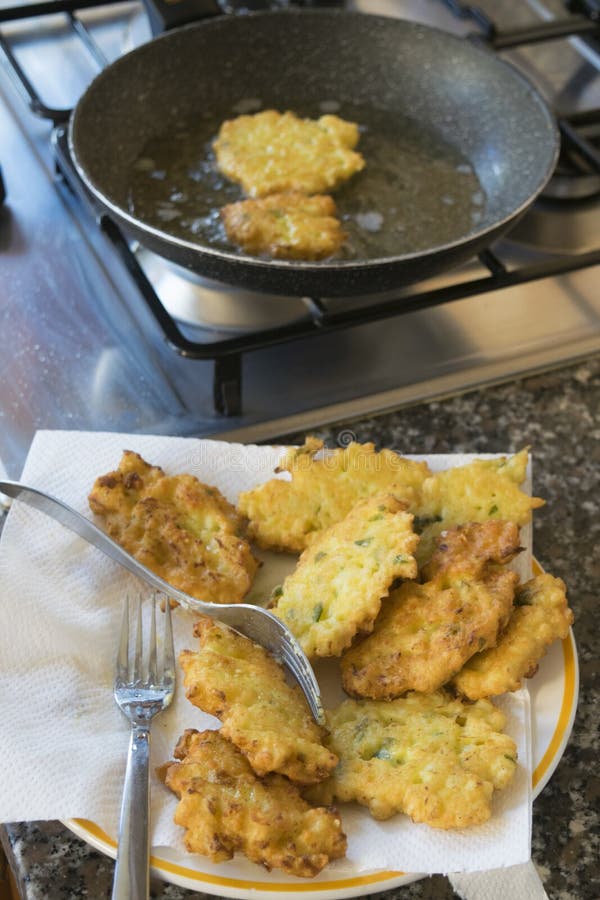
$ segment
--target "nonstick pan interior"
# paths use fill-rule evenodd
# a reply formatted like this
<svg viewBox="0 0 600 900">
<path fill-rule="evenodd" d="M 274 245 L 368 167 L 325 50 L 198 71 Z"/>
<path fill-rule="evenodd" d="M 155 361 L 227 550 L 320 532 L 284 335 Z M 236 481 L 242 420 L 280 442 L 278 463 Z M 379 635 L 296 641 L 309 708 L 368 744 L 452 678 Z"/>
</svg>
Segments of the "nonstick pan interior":
<svg viewBox="0 0 600 900">
<path fill-rule="evenodd" d="M 293 11 L 220 18 L 169 33 L 118 60 L 94 81 L 75 109 L 70 128 L 71 149 L 81 176 L 102 204 L 151 250 L 209 277 L 270 292 L 338 296 L 389 289 L 462 262 L 510 226 L 541 190 L 554 168 L 557 150 L 556 128 L 544 103 L 525 79 L 490 53 L 444 33 L 406 21 L 335 11 Z M 218 207 L 239 198 L 242 192 L 214 170 L 210 144 L 222 120 L 268 107 L 314 117 L 329 111 L 358 122 L 362 132 L 360 145 L 367 167 L 334 195 L 349 238 L 341 257 L 318 263 L 273 261 L 245 256 L 228 245 L 220 226 Z"/>
</svg>

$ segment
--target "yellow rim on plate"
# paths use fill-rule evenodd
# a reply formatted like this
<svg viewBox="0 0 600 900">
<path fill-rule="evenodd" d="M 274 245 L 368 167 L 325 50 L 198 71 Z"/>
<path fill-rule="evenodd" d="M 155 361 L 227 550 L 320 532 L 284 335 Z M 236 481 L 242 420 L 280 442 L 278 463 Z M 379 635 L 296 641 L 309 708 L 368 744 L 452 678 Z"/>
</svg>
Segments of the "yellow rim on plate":
<svg viewBox="0 0 600 900">
<path fill-rule="evenodd" d="M 150 862 L 153 869 L 202 885 L 214 885 L 239 891 L 278 892 L 282 894 L 306 892 L 316 893 L 329 890 L 350 889 L 405 877 L 413 881 L 420 876 L 410 876 L 401 871 L 382 871 L 368 875 L 350 877 L 307 883 L 249 881 L 206 873 L 152 855 Z M 532 778 L 533 797 L 537 796 L 549 778 L 560 759 L 572 727 L 576 707 L 578 684 L 578 673 L 574 638 L 571 630 L 562 642 L 563 674 L 563 691 L 556 724 L 545 752 L 533 771 Z M 117 842 L 97 825 L 87 819 L 71 819 L 63 823 L 80 837 L 112 856 L 116 856 Z M 535 575 L 542 573 L 542 568 L 534 558 L 533 571 Z"/>
<path fill-rule="evenodd" d="M 549 744 L 542 758 L 534 770 L 532 776 L 532 786 L 534 790 L 534 796 L 537 796 L 536 787 L 543 782 L 543 784 L 551 772 L 551 767 L 554 762 L 558 763 L 558 755 L 564 747 L 572 726 L 575 711 L 577 688 L 577 670 L 575 662 L 574 638 L 570 635 L 562 641 L 562 648 L 564 663 L 564 685 L 562 701 L 556 727 Z"/>
</svg>

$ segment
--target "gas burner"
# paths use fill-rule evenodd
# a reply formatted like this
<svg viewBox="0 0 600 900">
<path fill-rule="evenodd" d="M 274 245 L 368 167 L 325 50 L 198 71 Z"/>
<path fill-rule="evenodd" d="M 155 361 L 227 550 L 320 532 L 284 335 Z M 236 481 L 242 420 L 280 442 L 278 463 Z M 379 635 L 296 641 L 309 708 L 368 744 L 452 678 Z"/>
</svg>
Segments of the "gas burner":
<svg viewBox="0 0 600 900">
<path fill-rule="evenodd" d="M 179 323 L 204 330 L 228 333 L 247 334 L 309 320 L 315 313 L 315 301 L 307 298 L 268 294 L 211 280 L 171 262 L 136 243 L 133 249 L 138 263 L 165 309 Z M 362 310 L 375 302 L 390 299 L 405 292 L 401 289 L 369 295 L 348 297 L 320 298 L 317 303 L 320 314 L 325 315 Z"/>
<path fill-rule="evenodd" d="M 600 239 L 600 215 L 599 202 L 597 198 L 570 201 L 547 199 L 541 198 L 528 212 L 509 233 L 505 240 L 539 250 L 555 254 L 578 253 L 586 252 L 597 246 Z"/>
<path fill-rule="evenodd" d="M 200 328 L 226 332 L 247 333 L 267 328 L 280 326 L 307 318 L 309 311 L 301 298 L 266 294 L 224 284 L 207 279 L 169 261 L 139 246 L 136 250 L 137 260 L 162 303 L 172 317 L 182 323 Z"/>
<path fill-rule="evenodd" d="M 561 160 L 548 184 L 542 193 L 541 197 L 549 200 L 564 201 L 578 201 L 600 197 L 600 172 L 590 172 L 586 174 L 574 170 L 572 166 Z"/>
<path fill-rule="evenodd" d="M 600 197 L 600 110 L 595 110 L 577 114 L 568 119 L 559 119 L 562 142 L 561 154 L 555 173 L 542 193 L 543 198 L 561 201 L 579 201 Z"/>
</svg>

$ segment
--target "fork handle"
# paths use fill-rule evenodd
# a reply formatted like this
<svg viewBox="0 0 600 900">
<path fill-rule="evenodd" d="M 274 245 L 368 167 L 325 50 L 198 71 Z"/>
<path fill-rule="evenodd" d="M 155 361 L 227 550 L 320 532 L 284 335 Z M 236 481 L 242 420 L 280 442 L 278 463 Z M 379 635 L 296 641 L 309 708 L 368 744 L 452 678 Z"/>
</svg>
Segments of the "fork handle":
<svg viewBox="0 0 600 900">
<path fill-rule="evenodd" d="M 131 731 L 120 818 L 118 850 L 111 899 L 116 900 L 147 900 L 149 893 L 149 779 L 150 733 L 149 728 L 133 724 Z"/>
</svg>

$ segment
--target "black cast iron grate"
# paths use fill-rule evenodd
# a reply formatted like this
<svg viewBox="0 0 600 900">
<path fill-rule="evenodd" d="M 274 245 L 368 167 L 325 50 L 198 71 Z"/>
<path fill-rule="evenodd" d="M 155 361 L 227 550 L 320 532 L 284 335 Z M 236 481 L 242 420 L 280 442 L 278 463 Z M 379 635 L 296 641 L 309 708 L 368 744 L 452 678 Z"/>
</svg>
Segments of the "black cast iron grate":
<svg viewBox="0 0 600 900">
<path fill-rule="evenodd" d="M 52 138 L 58 173 L 88 208 L 118 255 L 159 325 L 167 341 L 179 355 L 192 359 L 214 360 L 213 393 L 215 411 L 227 416 L 238 415 L 242 412 L 242 363 L 244 354 L 279 344 L 352 328 L 484 293 L 574 271 L 600 263 L 600 249 L 578 254 L 553 255 L 538 262 L 509 269 L 496 252 L 488 248 L 477 257 L 489 274 L 425 291 L 416 288 L 414 292 L 397 298 L 371 302 L 365 307 L 331 312 L 320 298 L 303 298 L 309 315 L 299 321 L 250 333 L 198 341 L 187 336 L 166 310 L 139 264 L 130 242 L 119 226 L 95 205 L 78 178 L 69 154 L 65 124 L 72 110 L 47 106 L 17 60 L 9 39 L 0 26 L 0 47 L 9 63 L 9 71 L 33 114 L 49 120 L 55 125 Z M 500 50 L 576 35 L 600 40 L 600 24 L 595 3 L 588 0 L 572 0 L 568 5 L 572 12 L 561 19 L 525 28 L 499 31 L 487 14 L 475 6 L 450 0 L 443 0 L 456 16 L 473 22 L 477 29 L 471 37 Z M 557 117 L 562 140 L 562 152 L 568 156 L 572 170 L 583 176 L 600 172 L 600 109 Z M 108 64 L 91 31 L 78 16 L 78 11 L 113 4 L 115 0 L 48 0 L 0 10 L 0 24 L 47 15 L 64 14 L 71 28 L 99 66 Z M 219 11 L 213 0 L 191 0 L 195 5 L 196 18 L 199 9 L 209 16 Z"/>
</svg>

